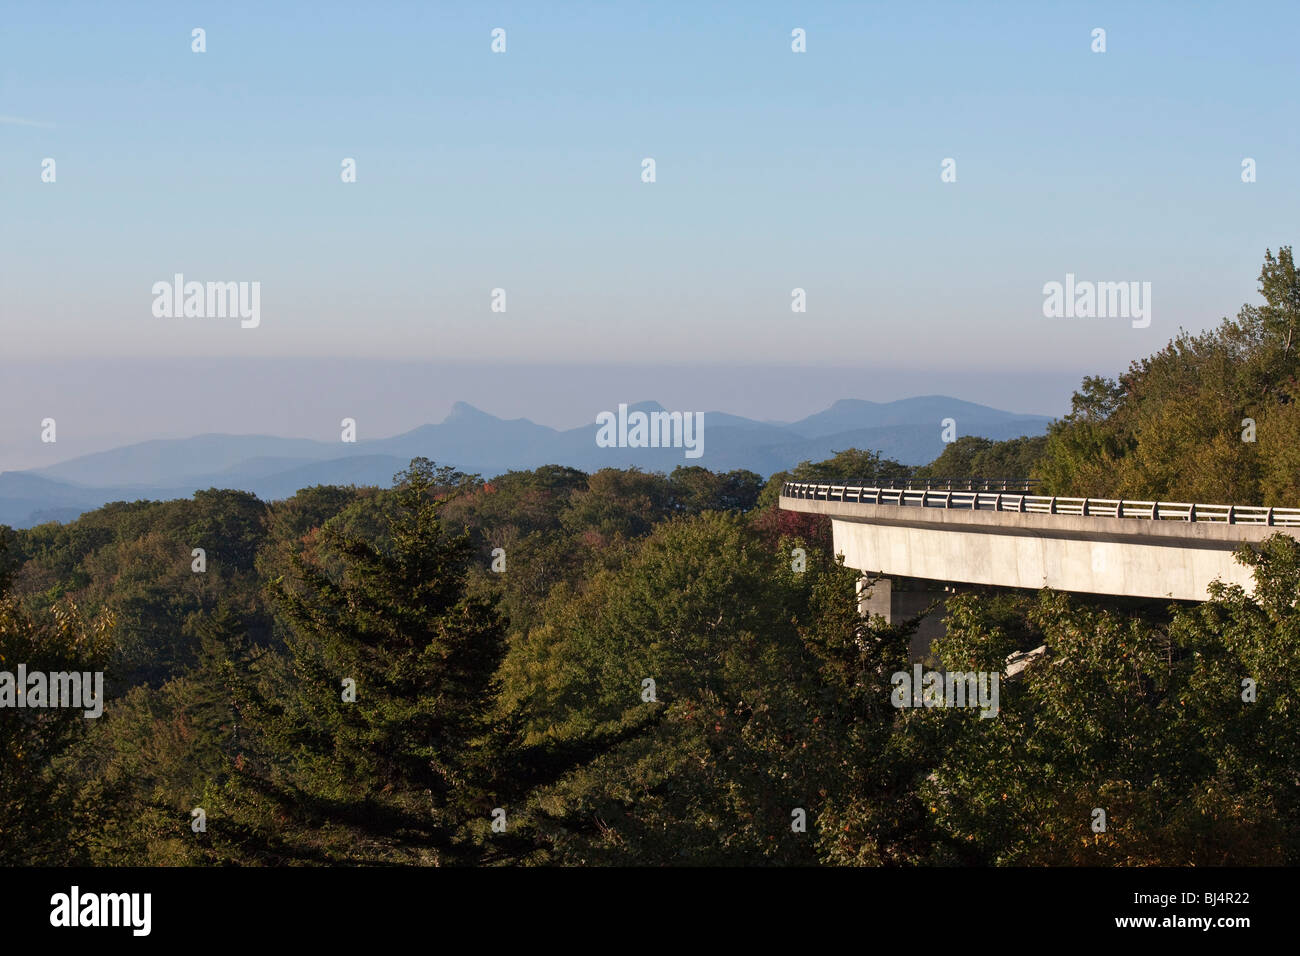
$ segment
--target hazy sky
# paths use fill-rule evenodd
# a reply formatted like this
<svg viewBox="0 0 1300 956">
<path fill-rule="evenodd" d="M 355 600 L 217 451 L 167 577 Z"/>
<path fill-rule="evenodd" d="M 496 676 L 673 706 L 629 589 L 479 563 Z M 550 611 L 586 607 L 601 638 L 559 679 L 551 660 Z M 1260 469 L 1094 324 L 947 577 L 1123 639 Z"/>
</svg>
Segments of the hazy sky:
<svg viewBox="0 0 1300 956">
<path fill-rule="evenodd" d="M 1114 372 L 1163 345 L 1180 325 L 1199 330 L 1253 300 L 1263 249 L 1293 242 L 1300 217 L 1300 131 L 1294 115 L 1300 4 L 1110 3 L 326 3 L 7 3 L 0 48 L 0 362 L 113 358 L 308 357 L 666 366 L 752 363 L 925 370 L 938 382 L 1022 375 L 1036 390 L 1017 410 L 1057 412 L 1082 371 Z M 1139 330 L 1123 319 L 1044 319 L 1042 286 L 1069 273 L 1091 280 L 1151 282 L 1152 325 Z M 154 317 L 151 286 L 180 272 L 189 280 L 261 282 L 261 325 L 244 330 L 237 319 Z M 569 412 L 543 395 L 512 394 L 489 411 L 562 424 Z M 150 386 L 146 375 L 120 389 L 134 408 Z M 728 411 L 773 418 L 741 395 Z M 490 312 L 491 289 L 506 289 L 507 312 Z M 806 289 L 807 313 L 791 313 L 792 288 Z M 207 53 L 191 53 L 192 28 L 205 29 Z M 340 182 L 345 157 L 357 160 L 357 183 Z M 793 28 L 806 30 L 807 53 L 791 53 Z M 506 53 L 490 52 L 494 27 L 506 29 Z M 1241 182 L 1243 158 L 1256 160 L 1258 182 Z M 656 160 L 656 183 L 640 181 L 644 157 Z M 57 182 L 41 182 L 43 158 L 56 160 Z M 941 182 L 943 159 L 956 159 L 957 182 Z M 1042 374 L 1060 372 L 1060 388 L 1050 401 Z M 1106 29 L 1106 53 L 1091 52 L 1095 27 Z"/>
</svg>

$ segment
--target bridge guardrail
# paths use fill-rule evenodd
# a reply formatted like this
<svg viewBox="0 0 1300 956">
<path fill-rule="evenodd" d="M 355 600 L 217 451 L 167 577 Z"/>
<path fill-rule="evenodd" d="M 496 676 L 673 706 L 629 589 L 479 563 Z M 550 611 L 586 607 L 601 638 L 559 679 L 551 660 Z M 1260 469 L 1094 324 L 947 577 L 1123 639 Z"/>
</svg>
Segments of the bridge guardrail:
<svg viewBox="0 0 1300 956">
<path fill-rule="evenodd" d="M 783 497 L 868 504 L 1067 515 L 1292 527 L 1300 526 L 1300 508 L 1296 508 L 1084 498 L 1032 495 L 1022 492 L 890 487 L 882 483 L 860 484 L 817 482 L 785 482 L 781 493 Z M 1016 485 L 1027 490 L 1030 482 L 1020 479 L 994 479 L 994 483 Z"/>
<path fill-rule="evenodd" d="M 1041 482 L 1037 479 L 1021 478 L 952 478 L 940 477 L 923 479 L 919 478 L 892 478 L 873 476 L 871 477 L 858 477 L 841 480 L 865 487 L 888 489 L 964 491 L 1030 492 Z"/>
</svg>

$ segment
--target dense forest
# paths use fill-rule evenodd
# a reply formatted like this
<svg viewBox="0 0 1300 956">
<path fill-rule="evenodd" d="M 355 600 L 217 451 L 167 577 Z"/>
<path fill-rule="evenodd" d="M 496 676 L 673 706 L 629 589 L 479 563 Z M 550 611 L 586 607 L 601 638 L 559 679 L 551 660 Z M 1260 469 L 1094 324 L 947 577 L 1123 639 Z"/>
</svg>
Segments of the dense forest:
<svg viewBox="0 0 1300 956">
<path fill-rule="evenodd" d="M 1004 442 L 959 438 L 931 465 L 916 470 L 856 448 L 772 477 L 683 466 L 669 474 L 548 467 L 484 478 L 418 458 L 388 487 L 313 487 L 269 504 L 243 492 L 204 490 L 188 501 L 113 503 L 69 523 L 0 531 L 0 669 L 104 671 L 107 701 L 98 720 L 69 709 L 10 709 L 0 712 L 0 860 L 7 864 L 802 865 L 1195 865 L 1300 863 L 1300 545 L 1282 534 L 1238 558 L 1254 567 L 1255 593 L 1220 587 L 1206 604 L 1121 603 L 1063 594 L 966 589 L 947 600 L 947 632 L 931 650 L 944 669 L 1005 672 L 1008 656 L 1043 646 L 1048 651 L 1003 683 L 997 720 L 963 708 L 894 708 L 889 675 L 906 667 L 914 621 L 892 626 L 858 616 L 853 573 L 833 556 L 828 520 L 778 509 L 780 482 L 793 477 L 1038 476 L 1048 493 L 1300 505 L 1299 285 L 1289 247 L 1265 256 L 1258 304 L 1202 336 L 1183 334 L 1116 380 L 1088 378 L 1047 436 Z"/>
</svg>

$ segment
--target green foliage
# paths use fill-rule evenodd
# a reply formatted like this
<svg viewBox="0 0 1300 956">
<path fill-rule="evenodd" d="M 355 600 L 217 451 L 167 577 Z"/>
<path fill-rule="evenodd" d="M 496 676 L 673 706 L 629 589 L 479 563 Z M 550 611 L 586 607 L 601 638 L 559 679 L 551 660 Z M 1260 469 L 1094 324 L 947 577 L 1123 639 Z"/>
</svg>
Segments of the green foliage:
<svg viewBox="0 0 1300 956">
<path fill-rule="evenodd" d="M 949 634 L 938 646 L 945 667 L 960 670 L 994 668 L 1004 653 L 1042 642 L 1049 654 L 1003 684 L 998 719 L 957 722 L 924 793 L 938 827 L 980 861 L 989 863 L 1115 865 L 1234 865 L 1294 863 L 1300 850 L 1300 819 L 1296 786 L 1300 765 L 1290 747 L 1300 698 L 1295 641 L 1300 580 L 1300 544 L 1279 534 L 1257 555 L 1243 555 L 1255 568 L 1257 595 L 1249 598 L 1240 588 L 1220 588 L 1212 602 L 1174 609 L 1167 625 L 1087 605 L 1047 591 L 1021 610 L 966 598 L 950 601 Z M 1106 832 L 1091 828 L 1096 808 L 1106 811 Z M 1244 679 L 1256 681 L 1256 702 L 1243 700 Z"/>
<path fill-rule="evenodd" d="M 771 476 L 759 496 L 758 505 L 765 508 L 775 506 L 783 484 L 788 481 L 818 481 L 861 478 L 905 479 L 914 475 L 915 469 L 883 456 L 879 452 L 854 449 L 847 449 L 833 453 L 832 457 L 821 462 L 804 461 L 791 470 L 778 472 Z"/>
<path fill-rule="evenodd" d="M 193 665 L 198 651 L 198 627 L 223 595 L 248 609 L 258 606 L 255 557 L 265 538 L 266 505 L 242 491 L 198 491 L 190 501 L 112 503 L 68 525 L 48 525 L 17 533 L 17 550 L 25 562 L 17 576 L 28 604 L 35 607 L 68 597 L 93 615 L 105 610 L 116 619 L 116 639 L 110 665 L 116 688 L 144 683 L 158 686 Z M 258 641 L 268 639 L 269 618 L 263 615 L 250 622 Z M 207 570 L 197 574 L 191 569 L 195 548 L 205 550 Z"/>
<path fill-rule="evenodd" d="M 0 525 L 0 597 L 8 591 L 15 570 L 19 563 L 19 558 L 17 554 L 16 539 L 13 529 L 8 526 Z"/>
<path fill-rule="evenodd" d="M 1300 498 L 1296 448 L 1300 443 L 1300 414 L 1295 411 L 1300 352 L 1294 340 L 1300 290 L 1290 247 L 1282 247 L 1276 256 L 1267 250 L 1259 279 L 1263 305 L 1244 305 L 1235 320 L 1226 320 L 1216 329 L 1197 336 L 1183 331 L 1157 354 L 1135 362 L 1118 381 L 1088 377 L 1074 397 L 1072 413 L 1053 425 L 1036 476 L 1043 479 L 1046 493 L 1077 496 L 1286 505 L 1295 505 Z"/>
<path fill-rule="evenodd" d="M 916 470 L 915 478 L 1027 478 L 1033 472 L 1042 456 L 1048 440 L 1046 436 L 1023 437 L 1002 441 L 995 441 L 974 436 L 963 436 L 946 445 L 941 455 L 930 464 Z"/>
<path fill-rule="evenodd" d="M 74 861 L 74 850 L 65 829 L 72 793 L 53 767 L 96 718 L 85 718 L 83 709 L 61 707 L 21 708 L 0 708 L 0 845 L 0 865 L 62 864 Z M 21 664 L 29 672 L 75 672 L 83 674 L 103 671 L 111 643 L 112 618 L 105 613 L 88 620 L 75 605 L 65 602 L 32 615 L 12 596 L 0 596 L 0 670 L 15 678 Z M 26 689 L 14 687 L 16 694 Z"/>
<path fill-rule="evenodd" d="M 671 483 L 660 474 L 642 472 L 635 468 L 624 470 L 605 468 L 591 475 L 586 488 L 573 493 L 560 520 L 564 530 L 573 535 L 581 535 L 582 542 L 591 547 L 601 547 L 618 538 L 635 538 L 648 534 L 655 524 L 672 514 L 673 494 Z"/>
<path fill-rule="evenodd" d="M 750 470 L 735 470 L 724 473 L 715 473 L 699 466 L 677 466 L 669 477 L 675 513 L 691 515 L 711 511 L 748 511 L 754 507 L 763 485 L 761 477 Z"/>
<path fill-rule="evenodd" d="M 831 570 L 815 557 L 803 575 L 765 547 L 739 515 L 711 512 L 664 522 L 618 569 L 599 572 L 580 595 L 562 587 L 553 594 L 545 623 L 514 641 L 503 672 L 507 700 L 520 715 L 529 740 L 565 741 L 621 727 L 660 706 L 666 709 L 650 735 L 637 735 L 537 795 L 537 820 L 561 861 L 576 863 L 735 863 L 747 861 L 810 863 L 816 859 L 811 835 L 791 831 L 791 810 L 802 806 L 812 820 L 819 802 L 817 766 L 809 749 L 817 729 L 809 709 L 815 690 L 799 623 L 811 626 L 810 588 Z M 658 704 L 644 700 L 645 680 L 653 680 Z M 839 593 L 851 604 L 852 587 Z"/>
<path fill-rule="evenodd" d="M 272 683 L 249 693 L 256 739 L 249 744 L 259 757 L 218 802 L 221 811 L 237 817 L 244 809 L 274 806 L 290 818 L 273 840 L 217 849 L 262 858 L 372 862 L 450 863 L 467 859 L 462 832 L 468 817 L 490 797 L 485 786 L 494 676 L 503 648 L 503 625 L 488 603 L 461 593 L 472 554 L 468 534 L 446 534 L 441 526 L 439 490 L 459 483 L 457 474 L 417 458 L 390 494 L 387 532 L 381 545 L 326 524 L 321 549 L 341 559 L 342 573 L 333 574 L 300 555 L 291 555 L 292 575 L 268 585 L 286 627 L 287 669 Z M 355 688 L 355 702 L 344 699 Z"/>
</svg>

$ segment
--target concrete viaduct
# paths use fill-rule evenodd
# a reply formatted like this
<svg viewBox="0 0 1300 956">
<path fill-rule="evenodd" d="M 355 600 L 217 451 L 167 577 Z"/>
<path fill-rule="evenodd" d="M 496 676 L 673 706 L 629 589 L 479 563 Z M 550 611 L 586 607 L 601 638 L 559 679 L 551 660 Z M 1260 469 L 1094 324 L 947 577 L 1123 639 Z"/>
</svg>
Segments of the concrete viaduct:
<svg viewBox="0 0 1300 956">
<path fill-rule="evenodd" d="M 835 551 L 844 555 L 846 565 L 864 572 L 862 610 L 891 621 L 918 613 L 936 594 L 916 591 L 911 599 L 891 587 L 891 578 L 1037 589 L 1045 586 L 1064 591 L 1203 602 L 1214 579 L 1253 590 L 1250 569 L 1234 560 L 1233 551 L 1244 542 L 1257 543 L 1280 531 L 1300 537 L 1300 509 L 1038 496 L 1026 480 L 931 480 L 910 482 L 862 481 L 784 483 L 780 501 L 782 509 L 831 516 Z"/>
</svg>

